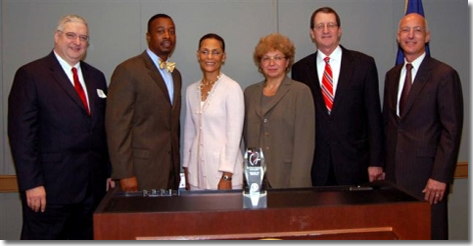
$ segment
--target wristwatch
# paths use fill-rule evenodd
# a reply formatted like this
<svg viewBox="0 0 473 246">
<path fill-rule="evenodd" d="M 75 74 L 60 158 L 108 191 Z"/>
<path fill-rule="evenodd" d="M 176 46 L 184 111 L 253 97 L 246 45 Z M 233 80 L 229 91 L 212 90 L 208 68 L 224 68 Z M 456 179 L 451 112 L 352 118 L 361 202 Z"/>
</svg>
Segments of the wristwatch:
<svg viewBox="0 0 473 246">
<path fill-rule="evenodd" d="M 224 180 L 231 181 L 232 179 L 233 178 L 227 175 L 223 175 L 222 178 Z"/>
</svg>

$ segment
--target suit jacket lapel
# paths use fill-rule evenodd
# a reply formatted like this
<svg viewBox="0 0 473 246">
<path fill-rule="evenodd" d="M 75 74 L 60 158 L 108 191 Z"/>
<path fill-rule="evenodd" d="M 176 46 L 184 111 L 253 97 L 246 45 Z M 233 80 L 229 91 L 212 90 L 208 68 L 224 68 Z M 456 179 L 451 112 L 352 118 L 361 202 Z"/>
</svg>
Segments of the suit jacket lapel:
<svg viewBox="0 0 473 246">
<path fill-rule="evenodd" d="M 173 99 L 172 106 L 173 110 L 175 108 L 177 104 L 177 100 L 179 100 L 179 96 L 178 92 L 179 92 L 181 88 L 179 83 L 179 79 L 177 75 L 177 72 L 173 71 L 172 74 L 173 84 L 174 88 Z M 167 89 L 166 87 L 166 91 L 167 93 Z"/>
<path fill-rule="evenodd" d="M 411 89 L 408 95 L 403 115 L 401 115 L 401 119 L 405 114 L 407 114 L 414 103 L 415 100 L 419 95 L 426 83 L 429 78 L 432 69 L 430 61 L 431 61 L 429 57 L 425 55 L 425 57 L 420 66 L 419 65 L 419 70 L 417 71 L 416 76 L 414 79 Z"/>
<path fill-rule="evenodd" d="M 338 82 L 334 98 L 331 115 L 335 114 L 340 104 L 341 106 L 344 96 L 345 98 L 346 93 L 349 93 L 350 82 L 354 71 L 353 70 L 355 66 L 353 58 L 348 50 L 340 46 L 342 50 L 342 54 L 340 70 Z"/>
<path fill-rule="evenodd" d="M 277 91 L 276 95 L 274 95 L 274 100 L 270 100 L 269 103 L 269 105 L 263 109 L 261 109 L 262 111 L 262 115 L 264 115 L 269 111 L 277 104 L 278 104 L 280 100 L 284 97 L 289 90 L 292 82 L 291 81 L 288 77 L 285 77 L 281 83 Z"/>
<path fill-rule="evenodd" d="M 312 89 L 314 98 L 316 102 L 316 108 L 318 104 L 319 105 L 322 106 L 317 109 L 325 113 L 323 114 L 328 117 L 329 116 L 325 104 L 321 90 L 321 85 L 320 87 L 321 82 L 319 79 L 318 71 L 316 62 L 317 52 L 316 52 L 313 57 L 309 60 L 309 63 L 307 63 L 307 67 L 306 71 L 307 73 L 307 77 L 310 79 L 307 81 L 314 81 L 314 83 L 309 83 L 314 87 L 310 89 Z"/>
<path fill-rule="evenodd" d="M 260 101 L 254 105 L 254 106 L 256 110 L 257 115 L 261 117 L 263 116 L 261 105 L 261 99 L 263 95 L 262 92 L 263 94 L 264 81 L 257 84 L 257 90 L 252 91 L 252 94 L 248 96 L 250 97 L 248 98 L 260 98 Z"/>
<path fill-rule="evenodd" d="M 53 52 L 51 52 L 49 56 L 51 65 L 50 66 L 50 70 L 55 80 L 71 99 L 72 100 L 80 107 L 83 109 L 85 114 L 86 112 L 85 108 L 81 100 L 72 83 L 67 76 L 55 56 Z"/>
<path fill-rule="evenodd" d="M 97 112 L 96 106 L 97 104 L 98 97 L 98 93 L 96 89 L 94 78 L 90 75 L 90 73 L 87 68 L 88 67 L 82 66 L 82 61 L 81 63 L 81 67 L 82 73 L 84 80 L 85 85 L 86 83 L 87 90 L 87 94 L 89 102 L 89 106 L 91 114 L 91 116 L 94 116 L 94 113 Z"/>
<path fill-rule="evenodd" d="M 387 101 L 387 104 L 389 104 L 387 108 L 390 108 L 397 109 L 398 98 L 399 88 L 400 75 L 403 65 L 398 65 L 393 72 L 394 76 L 393 78 L 389 78 L 387 79 L 392 79 L 392 83 L 386 83 L 385 86 L 391 86 L 391 88 L 384 89 L 391 95 L 387 96 L 392 100 Z M 399 117 L 396 117 L 397 120 L 399 120 Z M 393 113 L 396 114 L 396 111 Z M 387 100 L 386 98 L 383 100 Z"/>
<path fill-rule="evenodd" d="M 162 91 L 164 95 L 169 95 L 169 93 L 164 80 L 161 75 L 154 63 L 145 50 L 142 54 L 145 64 L 149 72 L 149 73 L 153 80 Z M 170 106 L 171 104 L 169 97 L 170 96 L 166 96 L 166 98 L 169 103 Z M 174 77 L 173 75 L 173 79 L 174 81 Z"/>
</svg>

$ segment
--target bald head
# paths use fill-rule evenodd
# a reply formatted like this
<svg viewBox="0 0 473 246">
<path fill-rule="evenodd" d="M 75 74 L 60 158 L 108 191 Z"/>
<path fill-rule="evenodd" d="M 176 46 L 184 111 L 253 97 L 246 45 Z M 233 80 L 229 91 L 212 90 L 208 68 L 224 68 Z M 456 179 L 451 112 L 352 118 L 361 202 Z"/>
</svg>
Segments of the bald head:
<svg viewBox="0 0 473 246">
<path fill-rule="evenodd" d="M 398 28 L 400 29 L 402 25 L 403 22 L 406 22 L 411 20 L 415 20 L 423 22 L 423 25 L 426 30 L 428 30 L 428 27 L 426 19 L 421 15 L 417 13 L 411 13 L 406 15 L 399 21 Z"/>
<path fill-rule="evenodd" d="M 425 48 L 426 44 L 430 41 L 430 32 L 427 28 L 427 23 L 425 19 L 422 15 L 416 13 L 412 13 L 405 16 L 400 20 L 399 25 L 397 36 L 397 40 L 403 51 L 406 59 L 409 62 L 411 62 L 420 56 L 425 52 Z"/>
</svg>

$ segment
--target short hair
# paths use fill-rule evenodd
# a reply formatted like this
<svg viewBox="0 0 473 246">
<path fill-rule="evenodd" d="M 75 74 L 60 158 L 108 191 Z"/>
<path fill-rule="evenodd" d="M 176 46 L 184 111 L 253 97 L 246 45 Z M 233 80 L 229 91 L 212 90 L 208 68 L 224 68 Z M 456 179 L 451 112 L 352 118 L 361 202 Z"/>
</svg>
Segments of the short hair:
<svg viewBox="0 0 473 246">
<path fill-rule="evenodd" d="M 278 33 L 273 33 L 261 38 L 259 42 L 255 48 L 253 58 L 256 65 L 260 68 L 261 62 L 261 58 L 267 53 L 273 51 L 279 51 L 284 54 L 284 55 L 289 62 L 286 72 L 288 73 L 294 62 L 295 51 L 295 47 L 292 42 L 289 38 Z"/>
<path fill-rule="evenodd" d="M 162 18 L 166 18 L 171 20 L 172 21 L 173 21 L 171 17 L 169 15 L 161 13 L 157 14 L 151 17 L 148 22 L 147 27 L 147 31 L 148 33 L 151 32 L 151 24 L 155 19 Z"/>
<path fill-rule="evenodd" d="M 73 22 L 78 23 L 84 24 L 87 28 L 88 26 L 88 25 L 85 19 L 77 15 L 71 14 L 64 16 L 59 20 L 58 25 L 56 29 L 58 31 L 64 31 L 64 28 L 65 24 Z"/>
<path fill-rule="evenodd" d="M 214 33 L 208 33 L 200 38 L 199 43 L 198 49 L 199 47 L 199 50 L 201 46 L 203 41 L 207 39 L 214 39 L 220 42 L 222 47 L 223 52 L 225 52 L 225 44 L 224 39 L 220 36 Z"/>
<path fill-rule="evenodd" d="M 313 29 L 315 26 L 314 19 L 316 15 L 320 12 L 327 14 L 331 14 L 330 13 L 335 15 L 338 27 L 341 27 L 341 21 L 339 16 L 335 10 L 329 7 L 322 7 L 316 10 L 315 10 L 311 16 L 310 23 L 310 29 Z"/>
</svg>

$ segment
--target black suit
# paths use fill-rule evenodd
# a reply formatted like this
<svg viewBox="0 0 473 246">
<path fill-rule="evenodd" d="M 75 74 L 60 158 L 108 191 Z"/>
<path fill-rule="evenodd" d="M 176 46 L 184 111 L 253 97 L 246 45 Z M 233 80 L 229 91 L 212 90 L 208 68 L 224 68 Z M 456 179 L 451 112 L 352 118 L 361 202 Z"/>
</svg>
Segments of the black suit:
<svg viewBox="0 0 473 246">
<path fill-rule="evenodd" d="M 422 191 L 426 186 L 429 178 L 448 184 L 453 182 L 453 176 L 457 161 L 461 137 L 463 120 L 463 102 L 460 78 L 455 70 L 446 64 L 430 57 L 426 56 L 419 67 L 406 102 L 405 109 L 401 117 L 397 117 L 397 96 L 401 71 L 403 64 L 395 67 L 386 73 L 383 111 L 386 136 L 386 179 L 396 183 L 400 188 L 404 189 L 420 199 L 425 199 Z M 448 235 L 447 204 L 448 186 L 442 201 L 432 206 L 432 239 L 447 239 Z"/>
<path fill-rule="evenodd" d="M 368 166 L 382 166 L 383 143 L 382 120 L 377 71 L 374 59 L 364 54 L 342 48 L 342 56 L 339 79 L 335 94 L 332 111 L 329 116 L 322 95 L 316 64 L 316 53 L 310 55 L 295 63 L 292 68 L 292 78 L 308 85 L 311 89 L 316 107 L 316 146 L 314 160 L 312 168 L 312 185 L 317 186 L 327 185 L 331 167 L 338 185 L 353 185 L 368 182 Z"/>
<path fill-rule="evenodd" d="M 8 102 L 8 132 L 12 154 L 17 172 L 19 188 L 23 202 L 24 221 L 22 239 L 54 239 L 44 231 L 37 231 L 31 230 L 35 226 L 29 224 L 32 220 L 53 219 L 49 216 L 68 217 L 67 213 L 83 205 L 87 207 L 87 212 L 78 217 L 85 218 L 91 222 L 93 210 L 98 204 L 106 192 L 106 180 L 110 173 L 110 168 L 104 126 L 105 98 L 99 97 L 98 90 L 102 90 L 105 95 L 107 91 L 106 81 L 103 73 L 84 62 L 80 63 L 84 80 L 86 84 L 91 116 L 87 114 L 86 110 L 72 84 L 52 51 L 48 56 L 30 63 L 19 68 L 15 75 Z M 47 200 L 46 211 L 36 213 L 27 206 L 25 200 L 25 191 L 39 186 L 44 186 Z M 72 230 L 87 230 L 85 239 L 89 239 L 92 225 L 87 222 L 82 226 L 78 225 Z M 67 227 L 67 225 L 56 225 L 60 227 Z M 59 232 L 63 237 L 69 237 Z M 50 231 L 56 230 L 50 227 Z"/>
</svg>

